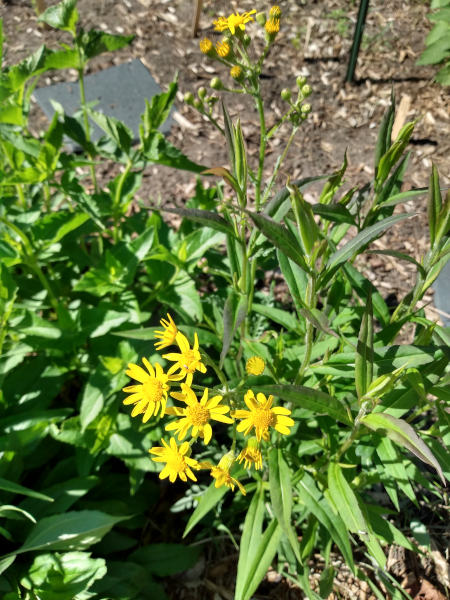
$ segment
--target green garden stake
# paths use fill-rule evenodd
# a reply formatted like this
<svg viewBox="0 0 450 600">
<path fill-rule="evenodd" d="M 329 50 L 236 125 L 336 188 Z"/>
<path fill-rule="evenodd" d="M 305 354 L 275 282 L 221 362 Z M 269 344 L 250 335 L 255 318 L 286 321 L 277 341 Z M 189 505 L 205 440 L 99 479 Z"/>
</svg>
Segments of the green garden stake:
<svg viewBox="0 0 450 600">
<path fill-rule="evenodd" d="M 354 75 L 363 33 L 369 6 L 369 0 L 361 0 L 355 32 L 351 52 L 349 64 L 346 79 L 346 81 L 350 82 L 354 81 Z"/>
</svg>

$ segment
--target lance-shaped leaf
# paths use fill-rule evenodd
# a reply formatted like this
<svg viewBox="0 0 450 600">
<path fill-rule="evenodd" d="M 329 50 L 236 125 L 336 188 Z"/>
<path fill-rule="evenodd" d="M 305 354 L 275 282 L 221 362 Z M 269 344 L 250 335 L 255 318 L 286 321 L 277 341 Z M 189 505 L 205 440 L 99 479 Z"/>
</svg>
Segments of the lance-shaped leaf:
<svg viewBox="0 0 450 600">
<path fill-rule="evenodd" d="M 321 331 L 338 339 L 340 339 L 338 334 L 333 330 L 329 327 L 329 321 L 326 315 L 322 313 L 319 309 L 307 309 L 303 308 L 298 312 L 308 321 L 313 324 L 314 327 Z"/>
<path fill-rule="evenodd" d="M 381 186 L 387 179 L 392 168 L 397 162 L 399 160 L 408 144 L 414 128 L 416 121 L 406 124 L 400 131 L 395 142 L 387 152 L 381 158 L 378 166 L 378 170 L 376 180 L 376 191 L 380 191 Z"/>
<path fill-rule="evenodd" d="M 373 334 L 374 336 L 373 323 L 372 294 L 368 293 L 366 309 L 363 317 L 359 334 L 355 359 L 355 382 L 358 398 L 363 398 L 372 382 L 373 376 L 373 365 L 374 361 L 373 344 Z"/>
<path fill-rule="evenodd" d="M 415 197 L 423 195 L 428 192 L 428 188 L 421 188 L 417 189 L 399 193 L 388 197 L 388 199 L 384 202 L 380 202 L 380 206 L 386 207 L 389 206 L 394 206 L 398 204 L 409 200 Z"/>
<path fill-rule="evenodd" d="M 235 166 L 236 162 L 236 156 L 235 145 L 234 130 L 233 123 L 224 103 L 222 101 L 222 105 L 224 120 L 224 127 L 225 135 L 230 162 L 233 174 L 236 176 L 236 170 Z"/>
<path fill-rule="evenodd" d="M 322 287 L 329 281 L 339 267 L 348 260 L 361 248 L 370 242 L 394 224 L 412 216 L 411 214 L 401 214 L 392 216 L 382 220 L 362 231 L 350 241 L 346 243 L 343 247 L 332 254 L 329 259 L 326 266 L 326 270 L 322 276 L 319 285 Z"/>
<path fill-rule="evenodd" d="M 313 204 L 312 207 L 312 212 L 316 215 L 318 215 L 327 220 L 332 222 L 341 223 L 346 223 L 352 225 L 356 225 L 354 218 L 346 207 L 341 204 Z"/>
<path fill-rule="evenodd" d="M 361 418 L 361 423 L 380 434 L 386 436 L 398 444 L 404 447 L 424 462 L 435 468 L 445 485 L 445 479 L 440 465 L 424 441 L 418 436 L 413 427 L 403 420 L 397 418 L 385 413 L 372 413 Z"/>
<path fill-rule="evenodd" d="M 434 246 L 438 215 L 440 214 L 442 206 L 442 199 L 439 184 L 439 174 L 435 165 L 433 164 L 429 183 L 427 203 L 428 225 L 429 225 L 430 239 L 431 246 Z"/>
<path fill-rule="evenodd" d="M 394 88 L 392 85 L 391 98 L 391 103 L 383 117 L 380 126 L 377 142 L 375 149 L 375 176 L 377 176 L 379 162 L 382 156 L 386 154 L 391 144 L 391 136 L 395 115 L 395 99 Z"/>
<path fill-rule="evenodd" d="M 404 466 L 401 457 L 397 448 L 392 441 L 388 437 L 384 437 L 374 434 L 373 439 L 376 449 L 377 454 L 384 468 L 386 475 L 392 479 L 412 502 L 414 502 L 417 506 L 417 501 Z"/>
<path fill-rule="evenodd" d="M 299 273 L 305 275 L 306 280 L 306 274 L 296 264 L 291 262 L 281 251 L 277 249 L 277 255 L 280 268 L 290 291 L 292 299 L 299 314 L 299 312 L 303 306 L 302 300 L 305 296 L 306 288 L 306 281 L 300 278 Z M 298 273 L 294 272 L 294 266 Z"/>
<path fill-rule="evenodd" d="M 306 203 L 302 195 L 296 186 L 291 184 L 288 178 L 287 186 L 291 195 L 291 201 L 292 207 L 297 224 L 301 242 L 306 254 L 310 255 L 313 249 L 315 243 L 318 238 L 318 228 L 314 220 L 314 216 L 310 205 Z"/>
<path fill-rule="evenodd" d="M 334 502 L 339 513 L 347 527 L 351 532 L 363 535 L 367 534 L 368 530 L 364 517 L 359 506 L 355 495 L 349 484 L 345 478 L 341 466 L 336 461 L 330 463 L 328 470 L 328 486 Z"/>
<path fill-rule="evenodd" d="M 238 182 L 235 177 L 231 174 L 229 170 L 223 167 L 215 167 L 208 169 L 201 172 L 202 175 L 215 175 L 224 179 L 234 190 L 239 195 L 241 191 Z"/>
<path fill-rule="evenodd" d="M 278 385 L 274 384 L 255 387 L 252 388 L 255 394 L 260 392 L 266 395 L 272 395 L 278 397 L 283 400 L 295 403 L 299 406 L 315 413 L 328 415 L 334 419 L 349 426 L 353 425 L 344 406 L 335 398 L 321 391 L 301 385 Z"/>
<path fill-rule="evenodd" d="M 368 296 L 371 292 L 373 309 L 375 315 L 385 327 L 389 325 L 390 319 L 390 313 L 385 301 L 377 289 L 373 286 L 372 282 L 361 274 L 352 264 L 346 263 L 342 269 L 355 292 L 356 292 L 365 303 L 367 301 Z"/>
<path fill-rule="evenodd" d="M 54 502 L 54 499 L 46 495 L 27 488 L 18 484 L 2 478 L 0 478 L 0 489 L 17 494 L 22 494 L 31 497 L 50 502 Z"/>
<path fill-rule="evenodd" d="M 190 220 L 211 228 L 236 238 L 236 234 L 232 225 L 223 217 L 215 212 L 201 209 L 170 208 L 158 209 L 152 208 L 152 210 L 162 210 L 170 213 L 179 215 Z"/>
<path fill-rule="evenodd" d="M 275 447 L 269 454 L 269 473 L 271 501 L 275 516 L 288 539 L 298 561 L 302 564 L 298 541 L 297 537 L 291 525 L 292 503 L 292 491 L 290 470 L 283 457 L 283 452 L 281 448 Z"/>
<path fill-rule="evenodd" d="M 252 559 L 256 552 L 261 539 L 265 507 L 264 502 L 264 485 L 260 481 L 250 504 L 245 518 L 240 545 L 239 559 L 237 573 L 235 593 L 236 598 L 242 598 L 246 583 L 249 578 Z"/>
<path fill-rule="evenodd" d="M 319 199 L 319 203 L 325 205 L 330 204 L 336 191 L 341 187 L 342 183 L 342 179 L 345 173 L 348 164 L 347 157 L 347 149 L 344 155 L 344 161 L 342 167 L 337 171 L 335 171 L 325 184 Z"/>
<path fill-rule="evenodd" d="M 235 334 L 238 328 L 244 320 L 247 312 L 248 303 L 248 299 L 247 295 L 240 295 L 233 291 L 232 291 L 225 304 L 223 316 L 223 324 L 224 328 L 223 339 L 223 346 L 220 358 L 220 368 L 222 368 L 224 361 L 233 340 Z"/>
<path fill-rule="evenodd" d="M 391 373 L 379 376 L 376 380 L 371 383 L 368 388 L 365 395 L 371 398 L 379 398 L 393 389 L 401 374 L 406 367 L 408 363 L 395 370 Z"/>
<path fill-rule="evenodd" d="M 264 210 L 265 214 L 273 218 L 277 223 L 281 221 L 291 208 L 290 197 L 290 192 L 287 187 L 285 187 L 277 193 L 266 206 Z M 323 176 L 309 177 L 302 179 L 292 181 L 292 185 L 295 185 L 299 190 L 303 190 L 317 181 L 325 179 L 329 176 L 324 174 Z"/>
<path fill-rule="evenodd" d="M 443 236 L 447 235 L 450 228 L 450 190 L 449 190 L 443 203 L 441 212 L 439 214 L 437 222 L 436 235 L 436 239 L 440 241 Z"/>
<path fill-rule="evenodd" d="M 415 368 L 411 368 L 407 370 L 407 374 L 408 380 L 412 387 L 423 400 L 427 401 L 427 394 L 423 380 L 423 379 L 419 370 Z"/>
<path fill-rule="evenodd" d="M 447 411 L 448 409 L 444 406 L 439 403 L 437 403 L 438 420 L 439 424 L 439 429 L 442 440 L 448 449 L 450 449 L 450 415 Z"/>
<path fill-rule="evenodd" d="M 425 271 L 422 265 L 412 257 L 404 253 L 398 251 L 392 250 L 371 250 L 366 253 L 369 254 L 373 254 L 391 256 L 395 258 L 409 262 L 415 265 L 422 274 L 425 274 Z"/>
<path fill-rule="evenodd" d="M 282 225 L 277 223 L 272 219 L 263 213 L 248 212 L 260 232 L 284 254 L 304 270 L 308 272 L 309 270 L 303 257 L 302 249 L 297 241 L 289 231 Z"/>
</svg>

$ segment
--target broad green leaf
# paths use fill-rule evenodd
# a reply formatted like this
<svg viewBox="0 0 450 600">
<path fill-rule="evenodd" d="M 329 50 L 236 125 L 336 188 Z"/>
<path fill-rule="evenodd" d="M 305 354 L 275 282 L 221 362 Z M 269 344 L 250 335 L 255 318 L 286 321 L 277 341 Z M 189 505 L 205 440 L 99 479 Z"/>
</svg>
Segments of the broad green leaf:
<svg viewBox="0 0 450 600">
<path fill-rule="evenodd" d="M 60 241 L 67 234 L 81 226 L 90 218 L 88 214 L 84 213 L 78 213 L 74 214 L 67 211 L 58 211 L 58 212 L 48 214 L 35 225 L 32 230 L 36 240 L 43 242 L 45 248 Z"/>
<path fill-rule="evenodd" d="M 344 406 L 335 398 L 325 393 L 315 389 L 299 385 L 277 385 L 265 385 L 252 388 L 255 394 L 260 392 L 264 394 L 276 396 L 285 401 L 294 403 L 301 407 L 311 411 L 317 414 L 325 414 L 346 425 L 352 426 L 352 423 Z"/>
<path fill-rule="evenodd" d="M 328 470 L 328 485 L 331 495 L 339 513 L 347 527 L 351 532 L 356 533 L 364 538 L 368 533 L 367 525 L 358 503 L 355 495 L 349 484 L 345 478 L 341 467 L 338 463 L 334 461 L 330 463 Z"/>
<path fill-rule="evenodd" d="M 163 133 L 157 132 L 152 132 L 147 140 L 143 153 L 145 158 L 156 164 L 160 164 L 174 168 L 196 173 L 201 173 L 205 171 L 205 167 L 197 164 L 193 162 L 187 157 L 177 148 L 167 140 Z"/>
<path fill-rule="evenodd" d="M 313 213 L 319 216 L 328 221 L 339 223 L 347 223 L 356 226 L 354 218 L 350 212 L 347 208 L 340 204 L 313 204 L 312 209 Z"/>
<path fill-rule="evenodd" d="M 198 260 L 203 257 L 208 249 L 214 246 L 218 246 L 224 242 L 225 238 L 224 234 L 222 232 L 218 232 L 208 227 L 203 227 L 196 230 L 186 237 L 183 242 L 187 257 L 187 261 L 191 266 L 197 263 Z"/>
<path fill-rule="evenodd" d="M 419 65 L 439 64 L 450 56 L 450 39 L 441 37 L 425 49 L 415 64 Z"/>
<path fill-rule="evenodd" d="M 152 544 L 142 547 L 132 553 L 127 559 L 132 562 L 136 563 L 144 567 L 147 571 L 160 577 L 165 577 L 179 573 L 193 567 L 196 563 L 201 552 L 201 547 L 184 546 L 180 544 Z"/>
<path fill-rule="evenodd" d="M 236 586 L 235 592 L 236 598 L 242 597 L 246 582 L 249 577 L 249 568 L 251 564 L 252 558 L 257 550 L 262 534 L 264 514 L 265 510 L 264 501 L 264 486 L 259 483 L 246 514 L 240 545 L 239 558 L 237 571 Z"/>
<path fill-rule="evenodd" d="M 113 117 L 109 117 L 100 112 L 95 111 L 91 109 L 88 109 L 88 114 L 92 119 L 117 145 L 123 152 L 128 155 L 131 149 L 131 145 L 133 141 L 133 133 L 124 123 Z"/>
<path fill-rule="evenodd" d="M 223 347 L 220 356 L 220 360 L 219 367 L 222 368 L 223 363 L 238 329 L 246 317 L 248 305 L 248 299 L 247 295 L 239 295 L 232 291 L 225 304 L 223 315 Z"/>
<path fill-rule="evenodd" d="M 4 264 L 0 263 L 0 354 L 1 356 L 3 342 L 6 334 L 6 325 L 10 317 L 14 304 L 18 290 L 18 288 L 8 269 Z"/>
<path fill-rule="evenodd" d="M 423 380 L 419 370 L 415 368 L 411 368 L 407 370 L 407 374 L 408 380 L 421 399 L 427 401 L 427 396 Z"/>
<path fill-rule="evenodd" d="M 437 458 L 442 468 L 443 473 L 447 480 L 450 480 L 450 453 L 447 448 L 442 445 L 440 441 L 430 436 L 427 439 L 427 443 L 431 448 L 434 454 Z"/>
<path fill-rule="evenodd" d="M 199 294 L 195 286 L 194 280 L 189 277 L 190 276 L 186 274 L 180 276 L 175 282 L 158 295 L 158 299 L 161 303 L 166 305 L 179 314 L 187 324 L 192 325 L 202 321 L 203 317 L 203 309 Z"/>
<path fill-rule="evenodd" d="M 331 277 L 341 265 L 347 261 L 361 248 L 370 242 L 394 224 L 412 216 L 411 214 L 398 214 L 382 220 L 362 231 L 358 234 L 341 248 L 332 254 L 329 259 L 326 266 L 326 270 L 321 283 L 322 287 L 325 282 L 330 280 Z"/>
<path fill-rule="evenodd" d="M 302 308 L 300 310 L 300 314 L 317 329 L 327 334 L 339 339 L 339 335 L 335 331 L 330 328 L 328 319 L 325 314 L 318 309 L 310 309 Z"/>
<path fill-rule="evenodd" d="M 377 453 L 373 453 L 371 458 L 375 465 L 382 484 L 383 484 L 386 491 L 397 510 L 400 511 L 400 509 L 396 482 L 393 478 L 387 471 L 384 464 L 380 459 Z"/>
<path fill-rule="evenodd" d="M 83 549 L 97 542 L 116 524 L 129 518 L 128 516 L 115 517 L 96 510 L 86 510 L 68 512 L 61 515 L 56 515 L 42 519 L 33 528 L 23 544 L 14 554 L 40 550 L 72 550 Z"/>
<path fill-rule="evenodd" d="M 271 500 L 274 514 L 280 526 L 286 535 L 290 543 L 296 557 L 300 564 L 302 563 L 297 536 L 292 526 L 292 491 L 290 469 L 283 457 L 283 449 L 276 447 L 269 453 L 269 476 Z"/>
<path fill-rule="evenodd" d="M 361 418 L 361 423 L 380 434 L 382 436 L 386 436 L 393 441 L 407 449 L 420 459 L 436 469 L 445 486 L 445 479 L 440 465 L 428 447 L 415 431 L 412 426 L 405 421 L 397 418 L 385 413 L 372 413 Z"/>
<path fill-rule="evenodd" d="M 322 572 L 320 578 L 319 584 L 320 598 L 328 598 L 331 593 L 332 593 L 335 576 L 335 569 L 331 566 L 327 566 Z"/>
<path fill-rule="evenodd" d="M 300 325 L 298 321 L 293 314 L 283 310 L 256 303 L 252 305 L 252 310 L 257 313 L 262 315 L 284 327 L 288 331 L 294 332 L 301 333 Z"/>
<path fill-rule="evenodd" d="M 91 30 L 81 35 L 81 44 L 84 48 L 84 56 L 86 62 L 91 59 L 103 53 L 110 52 L 123 48 L 131 44 L 135 36 L 133 35 L 127 36 L 119 35 L 115 35 L 102 31 Z"/>
<path fill-rule="evenodd" d="M 211 211 L 199 209 L 194 209 L 164 208 L 163 211 L 178 215 L 210 228 L 232 236 L 232 237 L 237 238 L 234 228 L 226 219 L 217 213 Z"/>
<path fill-rule="evenodd" d="M 266 573 L 268 568 L 271 564 L 274 557 L 280 541 L 282 533 L 282 529 L 278 523 L 277 519 L 273 519 L 266 529 L 254 554 L 251 559 L 248 569 L 248 577 L 241 597 L 236 596 L 235 600 L 250 600 Z"/>
<path fill-rule="evenodd" d="M 332 538 L 342 553 L 348 566 L 353 572 L 354 566 L 352 551 L 348 536 L 347 530 L 341 516 L 333 511 L 326 499 L 322 497 L 312 476 L 306 472 L 297 485 L 301 500 L 323 525 L 330 534 Z"/>
<path fill-rule="evenodd" d="M 355 384 L 358 398 L 363 398 L 372 382 L 373 376 L 374 357 L 373 346 L 373 334 L 374 336 L 373 322 L 372 295 L 369 291 L 366 308 L 361 325 L 358 340 L 355 358 Z"/>
<path fill-rule="evenodd" d="M 385 471 L 399 487 L 411 501 L 417 505 L 417 501 L 408 477 L 400 455 L 396 447 L 389 438 L 375 435 L 373 439 L 378 456 L 383 466 Z"/>
<path fill-rule="evenodd" d="M 20 485 L 2 478 L 0 478 L 0 489 L 17 494 L 21 494 L 45 501 L 49 502 L 53 502 L 53 498 Z"/>
<path fill-rule="evenodd" d="M 286 227 L 276 222 L 264 213 L 251 212 L 250 215 L 255 225 L 264 236 L 278 249 L 300 267 L 307 272 L 309 271 L 304 258 L 302 250 L 296 239 L 292 235 Z"/>
<path fill-rule="evenodd" d="M 21 107 L 17 105 L 16 106 L 10 105 L 12 106 L 6 106 L 0 107 L 0 123 L 7 123 L 22 126 L 22 111 Z"/>
<path fill-rule="evenodd" d="M 38 18 L 38 22 L 44 22 L 55 28 L 74 33 L 78 17 L 78 12 L 76 7 L 77 3 L 77 0 L 62 0 L 61 2 L 46 9 Z"/>
</svg>

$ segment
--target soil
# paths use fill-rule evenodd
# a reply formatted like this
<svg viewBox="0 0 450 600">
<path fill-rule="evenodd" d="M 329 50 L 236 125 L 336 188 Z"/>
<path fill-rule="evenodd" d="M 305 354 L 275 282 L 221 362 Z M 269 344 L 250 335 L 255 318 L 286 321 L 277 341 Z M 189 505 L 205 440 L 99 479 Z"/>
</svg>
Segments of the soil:
<svg viewBox="0 0 450 600">
<path fill-rule="evenodd" d="M 269 123 L 274 123 L 287 109 L 279 94 L 284 87 L 295 88 L 295 77 L 305 75 L 313 89 L 311 99 L 312 113 L 299 132 L 288 153 L 276 184 L 283 185 L 288 175 L 293 179 L 332 172 L 342 165 L 345 148 L 348 156 L 347 188 L 368 183 L 374 174 L 373 159 L 378 126 L 389 101 L 392 85 L 399 103 L 405 96 L 411 97 L 407 121 L 420 117 L 409 148 L 412 153 L 403 190 L 426 187 L 433 161 L 439 169 L 442 187 L 450 186 L 450 90 L 433 83 L 436 67 L 418 67 L 415 63 L 423 50 L 430 23 L 426 17 L 430 7 L 421 0 L 371 0 L 354 83 L 344 83 L 358 6 L 354 0 L 279 0 L 282 11 L 282 30 L 265 63 L 262 86 Z M 177 69 L 179 88 L 176 104 L 183 122 L 173 128 L 169 139 L 192 160 L 210 167 L 227 165 L 228 159 L 221 136 L 204 117 L 183 103 L 183 93 L 208 86 L 213 77 L 220 76 L 226 85 L 233 85 L 221 66 L 205 57 L 199 50 L 198 40 L 191 37 L 193 0 L 79 0 L 80 22 L 84 29 L 97 28 L 113 33 L 135 34 L 136 38 L 129 48 L 96 58 L 89 65 L 88 74 L 136 58 L 141 59 L 164 90 L 171 81 Z M 4 20 L 4 65 L 13 64 L 26 57 L 43 43 L 52 48 L 69 41 L 66 34 L 38 26 L 36 14 L 29 0 L 5 0 L 0 6 L 0 15 Z M 236 565 L 235 550 L 225 542 L 216 549 L 208 548 L 196 572 L 169 584 L 172 598 L 228 600 Z M 393 227 L 376 246 L 403 251 L 419 260 L 429 247 L 425 196 L 395 208 L 417 215 Z M 412 264 L 373 254 L 360 259 L 359 265 L 390 302 L 396 304 L 414 284 L 416 271 Z M 192 195 L 196 179 L 192 174 L 152 165 L 146 170 L 139 196 L 150 205 L 161 195 L 162 202 L 182 206 Z M 256 161 L 259 144 L 259 125 L 256 111 L 250 100 L 238 94 L 223 93 L 231 116 L 240 115 L 250 160 Z M 238 3 L 221 0 L 205 0 L 200 22 L 199 37 L 209 36 L 214 42 L 221 38 L 212 29 L 212 17 L 232 11 L 268 10 L 272 4 L 264 0 L 242 0 Z M 255 598 L 302 598 L 302 592 L 275 571 L 269 571 Z M 416 588 L 406 588 L 413 597 L 427 599 L 438 598 L 443 588 L 434 575 L 421 568 L 402 575 L 414 573 Z M 290 131 L 286 125 L 268 145 L 265 177 L 269 176 L 276 159 L 285 146 Z M 39 86 L 78 79 L 75 70 L 53 72 L 40 79 Z M 354 583 L 339 588 L 340 597 L 372 598 L 371 592 Z M 46 126 L 46 119 L 35 104 L 31 116 L 31 130 L 35 132 Z M 106 161 L 98 170 L 99 180 L 105 184 L 118 169 Z M 254 50 L 259 52 L 264 42 L 260 27 L 254 24 L 247 30 L 255 35 Z M 433 290 L 429 291 L 422 302 L 431 304 L 425 309 L 428 317 L 435 320 L 440 316 L 432 304 Z M 320 186 L 312 186 L 305 197 L 310 202 L 317 202 Z M 320 556 L 311 567 L 320 572 Z M 408 341 L 411 332 L 406 331 L 402 341 Z"/>
</svg>

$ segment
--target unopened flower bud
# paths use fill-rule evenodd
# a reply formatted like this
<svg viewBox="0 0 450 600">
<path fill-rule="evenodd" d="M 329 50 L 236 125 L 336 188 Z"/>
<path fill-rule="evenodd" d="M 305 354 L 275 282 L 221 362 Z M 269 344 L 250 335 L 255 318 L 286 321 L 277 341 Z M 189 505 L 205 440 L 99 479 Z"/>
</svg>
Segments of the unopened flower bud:
<svg viewBox="0 0 450 600">
<path fill-rule="evenodd" d="M 250 45 L 251 41 L 251 37 L 247 34 L 245 34 L 242 40 L 243 43 L 246 48 Z"/>
<path fill-rule="evenodd" d="M 271 19 L 270 20 L 266 22 L 265 26 L 266 36 L 266 41 L 271 44 L 274 40 L 280 29 L 280 20 Z"/>
<path fill-rule="evenodd" d="M 219 468 L 228 473 L 234 465 L 235 463 L 235 453 L 231 450 L 223 456 L 222 457 L 219 462 L 218 467 Z"/>
<path fill-rule="evenodd" d="M 198 90 L 198 95 L 201 100 L 205 100 L 207 93 L 207 91 L 205 87 L 200 87 Z"/>
<path fill-rule="evenodd" d="M 307 97 L 311 95 L 312 91 L 312 90 L 311 86 L 307 85 L 306 85 L 302 87 L 301 92 L 304 97 Z"/>
<path fill-rule="evenodd" d="M 270 18 L 271 19 L 278 19 L 278 21 L 281 17 L 281 10 L 279 6 L 275 5 L 270 10 L 270 14 L 269 12 Z"/>
<path fill-rule="evenodd" d="M 309 104 L 304 104 L 301 108 L 301 110 L 302 114 L 306 114 L 306 115 L 310 113 L 312 109 L 311 105 Z"/>
<path fill-rule="evenodd" d="M 220 98 L 216 95 L 214 94 L 209 97 L 209 103 L 212 107 L 213 106 L 216 104 L 219 99 Z"/>
<path fill-rule="evenodd" d="M 210 83 L 210 87 L 215 90 L 217 91 L 225 89 L 224 88 L 224 86 L 222 82 L 218 77 L 214 77 L 211 81 Z"/>
<path fill-rule="evenodd" d="M 208 38 L 204 38 L 199 44 L 201 52 L 210 57 L 212 57 L 216 56 L 216 53 L 212 42 Z"/>
<path fill-rule="evenodd" d="M 191 92 L 187 92 L 184 96 L 184 102 L 187 104 L 192 106 L 194 103 L 194 97 L 192 93 Z"/>
<path fill-rule="evenodd" d="M 231 69 L 230 73 L 231 77 L 236 81 L 239 82 L 243 81 L 244 77 L 244 74 L 242 70 L 239 66 L 235 66 Z"/>
<path fill-rule="evenodd" d="M 286 88 L 281 91 L 281 97 L 284 101 L 288 102 L 291 100 L 292 94 L 290 89 L 289 89 Z"/>
<path fill-rule="evenodd" d="M 230 59 L 233 55 L 231 47 L 227 40 L 222 40 L 222 42 L 217 42 L 216 47 L 217 54 L 222 58 L 226 58 Z"/>
<path fill-rule="evenodd" d="M 301 90 L 305 85 L 307 81 L 306 77 L 302 76 L 303 77 L 298 76 L 296 80 L 296 83 L 299 89 Z"/>
<path fill-rule="evenodd" d="M 195 99 L 193 103 L 193 106 L 198 110 L 202 110 L 204 105 L 203 106 L 203 102 L 199 99 Z"/>
<path fill-rule="evenodd" d="M 266 23 L 267 20 L 266 15 L 264 12 L 260 12 L 258 13 L 257 13 L 255 18 L 256 18 L 257 23 L 262 27 L 264 27 Z"/>
<path fill-rule="evenodd" d="M 300 117 L 301 121 L 305 121 L 306 120 L 308 115 L 304 113 L 301 113 Z"/>
<path fill-rule="evenodd" d="M 219 213 L 223 213 L 227 211 L 227 207 L 225 205 L 221 204 L 217 207 L 217 212 Z"/>
</svg>

